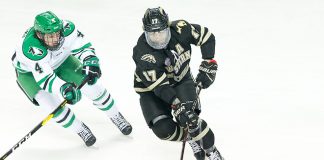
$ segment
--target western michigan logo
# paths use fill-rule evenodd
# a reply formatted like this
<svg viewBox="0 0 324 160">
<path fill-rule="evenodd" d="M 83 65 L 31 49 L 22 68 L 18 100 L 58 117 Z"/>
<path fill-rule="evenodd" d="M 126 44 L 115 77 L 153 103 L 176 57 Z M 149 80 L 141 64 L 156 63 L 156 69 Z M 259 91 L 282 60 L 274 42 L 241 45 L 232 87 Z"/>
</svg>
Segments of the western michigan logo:
<svg viewBox="0 0 324 160">
<path fill-rule="evenodd" d="M 149 54 L 146 54 L 142 56 L 141 59 L 141 60 L 146 61 L 150 63 L 156 63 L 156 61 L 153 55 Z"/>
<path fill-rule="evenodd" d="M 183 27 L 187 25 L 185 21 L 179 21 L 176 25 L 177 29 L 177 31 L 180 35 L 181 33 L 181 31 Z"/>
</svg>

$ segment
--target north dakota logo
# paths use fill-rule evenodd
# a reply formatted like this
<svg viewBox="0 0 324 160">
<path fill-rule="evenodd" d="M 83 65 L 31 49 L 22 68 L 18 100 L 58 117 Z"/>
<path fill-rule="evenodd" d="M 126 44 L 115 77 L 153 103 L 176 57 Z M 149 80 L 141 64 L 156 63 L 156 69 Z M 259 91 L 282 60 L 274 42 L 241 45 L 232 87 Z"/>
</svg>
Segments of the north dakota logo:
<svg viewBox="0 0 324 160">
<path fill-rule="evenodd" d="M 35 47 L 29 47 L 29 50 L 28 48 L 27 54 L 24 55 L 28 56 L 26 57 L 32 60 L 39 60 L 45 57 L 47 53 L 47 52 L 39 48 Z"/>
<path fill-rule="evenodd" d="M 29 51 L 27 52 L 33 55 L 34 56 L 42 56 L 44 52 L 44 51 L 38 48 L 34 47 L 30 47 Z"/>
</svg>

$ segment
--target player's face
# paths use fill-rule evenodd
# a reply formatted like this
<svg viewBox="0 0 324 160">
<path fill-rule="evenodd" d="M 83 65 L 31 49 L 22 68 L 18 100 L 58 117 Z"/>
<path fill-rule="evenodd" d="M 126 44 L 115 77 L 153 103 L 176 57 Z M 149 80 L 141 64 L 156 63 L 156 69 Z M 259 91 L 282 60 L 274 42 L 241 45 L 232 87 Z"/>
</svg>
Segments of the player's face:
<svg viewBox="0 0 324 160">
<path fill-rule="evenodd" d="M 148 32 L 148 36 L 152 42 L 157 43 L 162 43 L 166 41 L 167 37 L 168 34 L 166 30 L 161 30 L 163 31 L 153 32 Z"/>
<path fill-rule="evenodd" d="M 44 42 L 47 46 L 51 47 L 55 47 L 58 46 L 61 38 L 61 32 L 59 31 L 54 33 L 48 34 L 44 34 Z"/>
<path fill-rule="evenodd" d="M 168 44 L 171 37 L 170 29 L 169 27 L 165 29 L 160 31 L 154 32 L 145 32 L 146 39 L 149 45 L 154 48 L 157 49 L 161 49 L 165 48 L 167 44 Z"/>
</svg>

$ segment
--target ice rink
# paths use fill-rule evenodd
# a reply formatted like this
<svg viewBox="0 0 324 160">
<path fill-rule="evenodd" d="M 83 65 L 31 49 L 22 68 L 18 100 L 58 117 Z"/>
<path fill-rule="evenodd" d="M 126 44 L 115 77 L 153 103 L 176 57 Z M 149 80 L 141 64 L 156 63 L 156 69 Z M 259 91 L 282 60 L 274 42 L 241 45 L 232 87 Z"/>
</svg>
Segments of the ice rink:
<svg viewBox="0 0 324 160">
<path fill-rule="evenodd" d="M 133 89 L 133 73 L 135 65 L 132 59 L 132 49 L 142 31 L 142 18 L 147 7 L 163 6 L 171 20 L 182 19 L 208 27 L 216 36 L 216 59 L 219 65 L 215 83 L 209 89 L 201 91 L 202 112 L 201 117 L 206 120 L 215 133 L 216 145 L 226 160 L 323 160 L 324 136 L 324 0 L 318 0 L 172 0 L 67 0 L 0 0 L 0 68 L 1 93 L 0 126 L 0 157 L 7 151 L 47 115 L 29 101 L 16 84 L 14 68 L 11 64 L 11 58 L 18 41 L 27 28 L 33 25 L 35 15 L 41 12 L 50 10 L 63 19 L 71 20 L 92 42 L 100 59 L 103 74 L 101 81 L 113 95 L 120 110 L 133 126 L 133 134 L 124 137 L 105 115 L 93 106 L 89 100 L 84 97 L 81 102 L 71 108 L 92 130 L 97 138 L 97 142 L 94 147 L 87 148 L 77 135 L 50 122 L 43 127 L 7 159 L 16 160 L 147 160 L 180 160 L 181 143 L 163 141 L 159 140 L 147 126 L 142 115 L 139 103 L 139 97 Z M 201 61 L 199 48 L 193 46 L 192 70 L 196 75 Z M 191 148 L 187 144 L 185 154 L 185 160 L 194 160 Z"/>
</svg>

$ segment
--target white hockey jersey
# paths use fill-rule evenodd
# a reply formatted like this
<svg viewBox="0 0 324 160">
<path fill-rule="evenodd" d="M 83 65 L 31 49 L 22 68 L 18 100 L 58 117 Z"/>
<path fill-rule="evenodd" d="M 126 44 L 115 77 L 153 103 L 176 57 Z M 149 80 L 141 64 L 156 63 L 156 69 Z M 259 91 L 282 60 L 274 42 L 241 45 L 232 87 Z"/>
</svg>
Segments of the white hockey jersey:
<svg viewBox="0 0 324 160">
<path fill-rule="evenodd" d="M 17 71 L 23 73 L 28 72 L 32 72 L 34 77 L 37 82 L 46 76 L 50 74 L 63 63 L 66 58 L 70 55 L 72 55 L 79 59 L 82 62 L 84 58 L 90 55 L 94 55 L 95 51 L 90 42 L 85 39 L 83 33 L 77 30 L 74 24 L 70 21 L 64 20 L 63 23 L 63 31 L 64 41 L 62 45 L 59 49 L 54 51 L 48 50 L 44 44 L 37 38 L 36 33 L 33 27 L 29 28 L 25 33 L 19 43 L 12 58 L 12 62 Z"/>
</svg>

